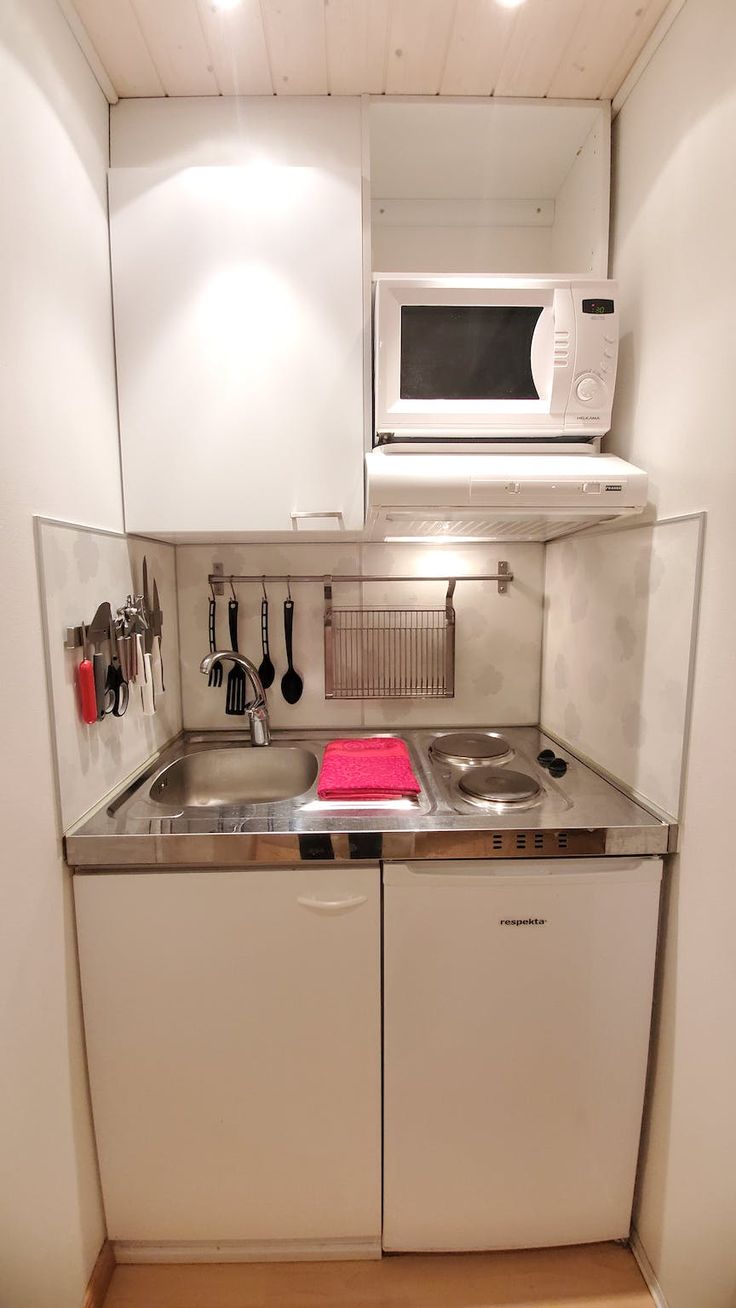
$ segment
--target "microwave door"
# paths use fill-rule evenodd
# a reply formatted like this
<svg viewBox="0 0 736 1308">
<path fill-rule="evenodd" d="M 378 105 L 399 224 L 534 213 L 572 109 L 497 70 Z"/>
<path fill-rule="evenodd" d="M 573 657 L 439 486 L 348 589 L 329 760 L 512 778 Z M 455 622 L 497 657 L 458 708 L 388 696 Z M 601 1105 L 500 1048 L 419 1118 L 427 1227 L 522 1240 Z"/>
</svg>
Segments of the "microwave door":
<svg viewBox="0 0 736 1308">
<path fill-rule="evenodd" d="M 403 304 L 401 308 L 400 401 L 437 406 L 439 411 L 447 406 L 466 405 L 470 408 L 486 404 L 511 404 L 522 407 L 526 401 L 537 404 L 549 395 L 549 369 L 544 369 L 544 349 L 552 357 L 552 311 L 540 305 L 495 305 Z"/>
</svg>

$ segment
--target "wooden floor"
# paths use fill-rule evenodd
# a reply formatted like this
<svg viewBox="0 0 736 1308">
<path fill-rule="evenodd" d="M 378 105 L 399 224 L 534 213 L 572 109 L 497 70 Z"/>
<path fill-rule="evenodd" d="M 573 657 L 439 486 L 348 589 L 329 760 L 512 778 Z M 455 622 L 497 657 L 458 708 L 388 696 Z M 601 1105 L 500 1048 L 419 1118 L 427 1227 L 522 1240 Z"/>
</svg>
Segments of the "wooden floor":
<svg viewBox="0 0 736 1308">
<path fill-rule="evenodd" d="M 353 1262 L 140 1266 L 121 1265 L 116 1268 L 104 1308 L 567 1308 L 652 1308 L 652 1301 L 630 1250 L 611 1243 L 562 1249 L 470 1255 L 392 1256 L 379 1261 Z"/>
</svg>

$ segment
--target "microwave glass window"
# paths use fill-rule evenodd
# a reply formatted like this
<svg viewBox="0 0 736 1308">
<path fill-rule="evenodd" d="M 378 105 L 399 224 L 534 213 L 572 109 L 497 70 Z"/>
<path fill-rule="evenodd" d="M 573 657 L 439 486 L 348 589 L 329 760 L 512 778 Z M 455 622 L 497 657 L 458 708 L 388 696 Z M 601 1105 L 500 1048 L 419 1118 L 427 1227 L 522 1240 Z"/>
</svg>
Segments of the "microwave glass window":
<svg viewBox="0 0 736 1308">
<path fill-rule="evenodd" d="M 531 373 L 531 349 L 534 330 L 543 311 L 542 306 L 483 306 L 403 305 L 401 311 L 400 397 L 409 400 L 533 400 L 540 398 Z"/>
</svg>

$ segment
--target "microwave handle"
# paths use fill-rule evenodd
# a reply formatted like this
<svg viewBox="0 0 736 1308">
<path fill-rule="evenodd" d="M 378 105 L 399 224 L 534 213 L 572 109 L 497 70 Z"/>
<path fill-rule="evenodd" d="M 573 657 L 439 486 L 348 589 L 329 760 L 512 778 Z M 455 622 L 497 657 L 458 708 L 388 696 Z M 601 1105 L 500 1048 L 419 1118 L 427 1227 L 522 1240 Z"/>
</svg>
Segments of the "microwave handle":
<svg viewBox="0 0 736 1308">
<path fill-rule="evenodd" d="M 537 321 L 532 337 L 530 359 L 532 378 L 540 399 L 550 401 L 552 397 L 552 389 L 554 377 L 555 339 L 555 317 L 554 304 L 544 307 Z"/>
</svg>

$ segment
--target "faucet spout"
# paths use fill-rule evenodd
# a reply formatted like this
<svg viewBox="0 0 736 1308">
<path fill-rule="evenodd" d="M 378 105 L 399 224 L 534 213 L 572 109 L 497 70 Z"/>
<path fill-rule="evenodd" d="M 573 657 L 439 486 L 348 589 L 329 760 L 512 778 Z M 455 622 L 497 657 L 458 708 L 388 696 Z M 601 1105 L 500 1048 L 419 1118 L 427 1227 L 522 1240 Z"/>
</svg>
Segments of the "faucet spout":
<svg viewBox="0 0 736 1308">
<path fill-rule="evenodd" d="M 207 675 L 216 663 L 229 661 L 242 668 L 253 689 L 254 699 L 245 707 L 249 722 L 251 747 L 260 747 L 269 745 L 271 741 L 270 721 L 264 688 L 256 667 L 248 657 L 234 650 L 212 651 L 203 658 L 200 664 L 200 672 Z"/>
</svg>

